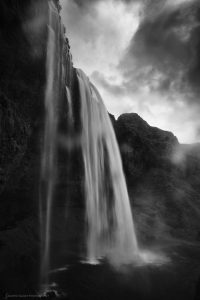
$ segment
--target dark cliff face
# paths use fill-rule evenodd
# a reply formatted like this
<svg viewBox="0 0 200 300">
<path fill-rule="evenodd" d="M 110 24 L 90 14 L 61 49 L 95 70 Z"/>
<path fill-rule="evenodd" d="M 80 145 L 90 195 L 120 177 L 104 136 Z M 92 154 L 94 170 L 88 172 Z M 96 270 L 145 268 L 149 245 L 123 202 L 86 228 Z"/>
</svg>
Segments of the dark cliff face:
<svg viewBox="0 0 200 300">
<path fill-rule="evenodd" d="M 0 282 L 0 297 L 3 290 L 8 291 L 14 290 L 18 291 L 25 290 L 27 286 L 31 287 L 36 280 L 38 269 L 39 243 L 38 224 L 38 189 L 40 173 L 40 162 L 41 140 L 44 118 L 44 102 L 46 39 L 47 2 L 36 0 L 2 0 L 0 4 L 0 115 L 0 228 L 0 251 L 1 255 Z"/>
<path fill-rule="evenodd" d="M 121 152 L 124 170 L 126 178 L 139 238 L 142 241 L 146 239 L 178 238 L 189 240 L 199 240 L 200 232 L 199 218 L 200 200 L 200 159 L 199 154 L 200 144 L 188 145 L 181 145 L 173 134 L 151 126 L 135 113 L 121 115 L 116 121 L 111 117 L 115 130 Z"/>
<path fill-rule="evenodd" d="M 0 6 L 0 42 L 1 46 L 0 53 L 0 100 L 1 114 L 0 129 L 1 133 L 0 140 L 1 147 L 0 164 L 0 168 L 1 217 L 0 228 L 10 226 L 19 219 L 24 218 L 27 213 L 32 213 L 33 207 L 37 207 L 34 201 L 37 194 L 36 187 L 38 184 L 39 172 L 41 139 L 40 138 L 43 125 L 44 115 L 44 101 L 43 103 L 45 80 L 46 35 L 47 35 L 46 25 L 47 19 L 47 1 L 39 1 L 23 0 L 21 1 L 1 1 Z"/>
<path fill-rule="evenodd" d="M 48 0 L 12 0 L 8 1 L 4 0 L 0 4 L 0 75 L 0 113 L 1 117 L 0 122 L 0 190 L 1 199 L 0 208 L 0 228 L 5 228 L 14 224 L 16 220 L 22 219 L 28 215 L 38 214 L 39 183 L 40 179 L 41 157 L 44 133 L 45 107 L 44 103 L 46 80 L 47 29 L 48 19 Z M 59 130 L 61 131 L 63 126 L 66 133 L 67 117 L 67 101 L 63 92 L 63 98 L 60 102 L 59 112 L 60 118 Z M 68 42 L 61 36 L 63 47 L 63 58 L 68 65 L 69 49 Z M 71 69 L 66 76 L 65 80 L 68 85 L 70 80 L 73 87 L 73 73 Z M 58 9 L 58 19 L 60 7 L 59 1 L 54 1 Z M 72 72 L 72 78 L 68 75 Z"/>
<path fill-rule="evenodd" d="M 122 154 L 125 172 L 127 176 L 127 180 L 134 184 L 134 181 L 138 179 L 141 175 L 148 172 L 151 168 L 155 168 L 159 167 L 164 168 L 169 168 L 171 163 L 170 158 L 172 154 L 173 149 L 178 143 L 177 139 L 171 132 L 167 132 L 154 127 L 149 126 L 140 116 L 134 113 L 124 114 L 119 117 L 116 122 L 115 129 L 116 127 L 116 134 L 120 145 L 120 149 Z"/>
<path fill-rule="evenodd" d="M 41 157 L 44 135 L 45 109 L 44 101 L 46 81 L 46 66 L 47 44 L 48 0 L 1 0 L 0 5 L 0 105 L 0 221 L 0 250 L 1 256 L 0 267 L 0 297 L 3 288 L 7 291 L 29 291 L 38 284 L 39 265 L 40 237 L 39 206 L 40 186 Z M 67 115 L 68 115 L 65 95 L 61 100 L 58 113 L 60 117 L 59 130 L 66 133 Z M 67 66 L 69 55 L 69 46 L 64 37 L 60 37 L 64 46 L 62 54 Z M 74 86 L 74 72 L 70 69 L 66 75 L 65 82 Z M 55 6 L 60 10 L 59 1 L 54 0 Z M 10 285 L 10 277 L 12 282 Z"/>
</svg>

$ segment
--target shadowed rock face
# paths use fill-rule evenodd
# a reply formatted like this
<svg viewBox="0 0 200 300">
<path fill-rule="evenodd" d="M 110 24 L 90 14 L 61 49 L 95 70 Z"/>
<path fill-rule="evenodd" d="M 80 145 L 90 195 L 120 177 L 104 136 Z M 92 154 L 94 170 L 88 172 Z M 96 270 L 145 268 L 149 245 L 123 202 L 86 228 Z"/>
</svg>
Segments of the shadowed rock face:
<svg viewBox="0 0 200 300">
<path fill-rule="evenodd" d="M 200 227 L 199 225 L 200 199 L 199 195 L 200 191 L 200 159 L 199 154 L 200 144 L 188 145 L 181 145 L 172 133 L 151 126 L 135 113 L 131 113 L 122 115 L 116 120 L 111 116 L 120 147 L 123 162 L 124 170 L 133 207 L 133 213 L 136 220 L 136 224 L 138 232 L 138 236 L 141 241 L 148 239 L 158 239 L 174 237 L 189 240 L 199 240 Z"/>
<path fill-rule="evenodd" d="M 159 167 L 169 167 L 171 157 L 174 146 L 178 145 L 178 140 L 171 132 L 163 131 L 156 127 L 152 127 L 146 122 L 138 115 L 134 113 L 124 114 L 119 117 L 116 122 L 115 128 L 121 151 L 123 159 L 125 173 L 127 177 L 128 182 L 133 180 L 133 183 L 139 177 L 148 171 L 149 169 Z"/>
<path fill-rule="evenodd" d="M 44 113 L 44 103 L 43 99 L 45 80 L 46 34 L 46 27 L 45 22 L 47 14 L 46 1 L 18 0 L 2 0 L 0 4 L 0 86 L 0 200 L 0 265 L 0 293 L 4 291 L 22 291 L 35 284 L 38 277 L 39 237 L 38 230 L 38 189 L 40 173 L 40 158 Z M 39 20 L 38 24 L 35 19 Z"/>
<path fill-rule="evenodd" d="M 0 228 L 10 226 L 18 220 L 26 217 L 28 212 L 33 214 L 33 207 L 37 207 L 35 200 L 37 193 L 36 187 L 38 186 L 40 158 L 41 134 L 43 126 L 44 112 L 43 96 L 45 81 L 46 31 L 46 26 L 45 24 L 47 16 L 46 1 L 1 1 L 0 6 L 0 41 L 1 45 L 0 54 L 0 112 L 1 116 L 0 127 L 0 142 L 1 146 L 0 159 L 0 182 L 1 204 Z"/>
<path fill-rule="evenodd" d="M 0 4 L 0 62 L 1 66 L 0 71 L 0 200 L 0 293 L 1 287 L 8 291 L 30 291 L 37 286 L 39 278 L 39 266 L 40 262 L 39 253 L 41 244 L 39 230 L 39 211 L 41 156 L 44 134 L 44 96 L 46 81 L 46 54 L 48 11 L 48 0 L 3 0 Z M 76 201 L 80 204 L 80 185 L 73 183 L 79 181 L 79 172 L 73 172 L 73 182 L 66 183 L 66 170 L 62 171 L 60 167 L 59 174 L 63 175 L 64 191 L 68 190 L 71 196 L 72 192 Z M 59 131 L 65 134 L 67 130 L 67 112 L 66 98 L 62 98 L 58 113 L 60 116 Z M 75 100 L 78 96 L 75 79 L 73 80 L 75 72 L 72 72 L 71 84 Z M 62 159 L 62 154 L 59 153 L 58 164 L 63 165 L 69 161 L 69 157 Z M 79 159 L 73 154 L 74 159 L 71 165 L 71 170 L 79 164 Z M 64 39 L 66 60 L 68 60 L 69 50 L 69 44 Z M 76 120 L 75 128 L 78 132 L 78 121 Z M 73 110 L 77 112 L 77 100 Z M 62 181 L 62 177 L 57 188 L 57 193 Z M 55 1 L 59 11 L 60 7 L 58 1 Z M 60 187 L 61 197 L 64 196 Z"/>
</svg>

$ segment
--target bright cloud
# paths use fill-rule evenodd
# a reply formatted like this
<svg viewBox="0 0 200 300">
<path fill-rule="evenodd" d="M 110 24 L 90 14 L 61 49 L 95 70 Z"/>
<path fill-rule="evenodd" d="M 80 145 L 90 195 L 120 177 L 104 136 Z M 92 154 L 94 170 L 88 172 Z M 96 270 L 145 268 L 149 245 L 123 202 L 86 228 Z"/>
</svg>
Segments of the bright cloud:
<svg viewBox="0 0 200 300">
<path fill-rule="evenodd" d="M 109 112 L 117 116 L 126 112 L 136 112 L 150 124 L 173 132 L 181 142 L 198 142 L 200 129 L 199 112 L 200 114 L 199 95 L 200 95 L 198 78 L 200 62 L 198 49 L 200 32 L 200 6 L 196 0 L 161 0 L 157 1 L 151 0 L 147 1 L 129 0 L 61 0 L 63 21 L 66 27 L 66 32 L 70 42 L 74 65 L 84 70 L 90 77 L 99 90 Z"/>
</svg>

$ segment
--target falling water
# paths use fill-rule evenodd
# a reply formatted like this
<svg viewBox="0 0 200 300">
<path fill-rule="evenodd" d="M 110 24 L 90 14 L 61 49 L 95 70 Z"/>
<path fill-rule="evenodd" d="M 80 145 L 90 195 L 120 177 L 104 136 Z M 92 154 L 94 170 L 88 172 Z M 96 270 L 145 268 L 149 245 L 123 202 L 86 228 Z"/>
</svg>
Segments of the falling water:
<svg viewBox="0 0 200 300">
<path fill-rule="evenodd" d="M 48 279 L 47 276 L 50 266 L 49 257 L 50 253 L 50 235 L 52 204 L 54 191 L 56 168 L 56 151 L 57 129 L 57 125 L 58 121 L 57 114 L 60 92 L 59 88 L 60 86 L 61 73 L 60 54 L 61 47 L 60 42 L 60 22 L 58 17 L 58 13 L 53 1 L 48 2 L 49 7 L 48 12 L 49 12 L 48 31 L 47 50 L 46 67 L 47 80 L 45 92 L 45 117 L 44 138 L 42 158 L 41 181 L 41 199 L 40 203 L 41 223 L 42 254 L 41 275 L 43 283 L 47 283 Z"/>
<path fill-rule="evenodd" d="M 81 142 L 84 162 L 85 178 L 86 218 L 88 223 L 87 258 L 90 262 L 97 262 L 100 257 L 107 257 L 113 264 L 126 264 L 138 260 L 138 249 L 129 199 L 121 162 L 120 154 L 115 135 L 110 119 L 102 100 L 96 88 L 92 85 L 87 77 L 81 70 L 77 70 L 79 85 L 81 105 L 81 111 L 82 131 Z"/>
<path fill-rule="evenodd" d="M 87 259 L 91 262 L 97 262 L 100 258 L 104 257 L 114 264 L 127 264 L 133 262 L 138 259 L 138 249 L 130 205 L 119 151 L 113 128 L 108 114 L 101 98 L 98 92 L 81 70 L 77 70 L 76 74 L 78 79 L 81 105 L 80 112 L 81 130 L 78 134 L 74 135 L 74 128 L 75 118 L 72 107 L 75 100 L 70 85 L 66 86 L 72 79 L 72 59 L 68 47 L 64 38 L 64 31 L 60 21 L 58 11 L 53 1 L 48 1 L 49 12 L 46 68 L 47 80 L 45 94 L 45 115 L 44 138 L 42 157 L 40 199 L 42 252 L 41 257 L 42 261 L 41 274 L 43 284 L 48 285 L 48 276 L 51 267 L 50 263 L 52 235 L 53 219 L 52 213 L 55 202 L 55 189 L 58 164 L 58 142 L 61 138 L 59 132 L 59 110 L 62 110 L 62 99 L 67 100 L 68 111 L 66 122 L 68 129 L 66 137 L 62 135 L 62 140 L 65 139 L 64 146 L 73 151 L 73 147 L 77 147 L 81 148 L 84 166 L 84 174 L 86 209 L 86 220 L 88 230 L 87 239 Z"/>
</svg>

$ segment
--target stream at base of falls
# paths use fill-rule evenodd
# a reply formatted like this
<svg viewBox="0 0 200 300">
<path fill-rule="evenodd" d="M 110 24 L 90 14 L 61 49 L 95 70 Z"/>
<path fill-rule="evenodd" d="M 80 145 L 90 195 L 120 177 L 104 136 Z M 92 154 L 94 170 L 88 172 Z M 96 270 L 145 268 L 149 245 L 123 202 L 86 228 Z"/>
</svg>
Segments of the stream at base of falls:
<svg viewBox="0 0 200 300">
<path fill-rule="evenodd" d="M 50 290 L 54 291 L 53 294 L 62 299 L 81 300 L 113 300 L 111 299 L 120 300 L 124 299 L 127 300 L 180 300 L 196 300 L 195 295 L 199 292 L 198 281 L 200 277 L 200 267 L 198 264 L 200 256 L 200 245 L 180 244 L 168 245 L 164 242 L 162 247 L 149 247 L 153 253 L 162 251 L 171 257 L 168 262 L 161 263 L 151 263 L 143 265 L 124 267 L 119 271 L 115 269 L 110 265 L 104 261 L 97 265 L 93 265 L 81 262 L 81 258 L 78 258 L 69 253 L 69 263 L 62 267 L 52 270 L 50 275 L 51 283 Z"/>
</svg>

